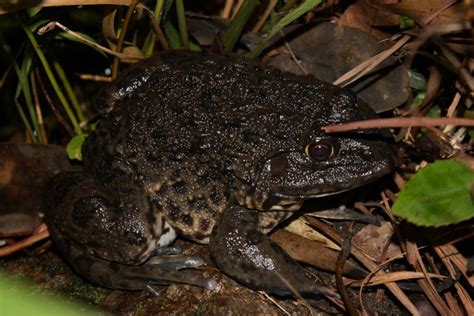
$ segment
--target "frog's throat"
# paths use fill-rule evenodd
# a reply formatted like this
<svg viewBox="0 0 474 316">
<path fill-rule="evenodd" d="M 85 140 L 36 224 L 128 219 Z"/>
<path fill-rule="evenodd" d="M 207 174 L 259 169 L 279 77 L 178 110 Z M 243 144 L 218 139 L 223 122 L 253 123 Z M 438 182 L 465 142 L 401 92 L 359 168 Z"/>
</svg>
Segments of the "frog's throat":
<svg viewBox="0 0 474 316">
<path fill-rule="evenodd" d="M 313 194 L 307 193 L 299 195 L 297 194 L 292 194 L 292 195 L 280 193 L 271 193 L 262 197 L 261 201 L 252 201 L 254 208 L 261 210 L 271 210 L 292 212 L 297 211 L 300 209 L 304 201 L 310 199 L 314 198 L 318 198 L 338 194 L 349 190 L 351 189 L 345 189 L 343 190 Z"/>
</svg>

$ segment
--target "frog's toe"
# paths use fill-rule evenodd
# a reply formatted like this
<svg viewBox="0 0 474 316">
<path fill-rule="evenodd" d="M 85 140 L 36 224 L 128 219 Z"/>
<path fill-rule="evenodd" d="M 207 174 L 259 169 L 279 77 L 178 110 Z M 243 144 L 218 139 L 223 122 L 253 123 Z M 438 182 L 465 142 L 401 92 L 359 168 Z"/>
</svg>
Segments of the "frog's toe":
<svg viewBox="0 0 474 316">
<path fill-rule="evenodd" d="M 156 256 L 151 258 L 146 262 L 145 266 L 151 266 L 160 267 L 163 271 L 179 270 L 187 268 L 196 268 L 201 266 L 205 264 L 204 260 L 198 256 Z"/>
<path fill-rule="evenodd" d="M 76 271 L 85 276 L 94 283 L 110 288 L 132 290 L 146 290 L 148 284 L 154 284 L 165 285 L 173 283 L 183 283 L 197 286 L 212 290 L 216 288 L 217 283 L 214 279 L 204 277 L 191 270 L 180 270 L 182 269 L 199 267 L 204 264 L 204 260 L 196 256 L 183 256 L 155 257 L 141 265 L 131 265 L 108 261 L 82 253 L 72 247 L 69 247 L 71 262 Z"/>
<path fill-rule="evenodd" d="M 182 248 L 176 245 L 170 245 L 172 246 L 164 247 L 159 247 L 155 250 L 155 254 L 156 256 L 175 255 L 180 255 L 182 252 Z"/>
<path fill-rule="evenodd" d="M 200 276 L 193 271 L 179 271 L 183 269 L 196 268 L 203 266 L 205 262 L 200 256 L 182 256 L 156 256 L 151 258 L 143 265 L 144 271 L 159 271 L 164 280 L 150 279 L 149 284 L 169 284 L 168 280 L 172 279 L 174 282 L 190 284 L 205 288 L 213 291 L 217 286 L 217 282 L 213 279 Z"/>
<path fill-rule="evenodd" d="M 167 278 L 172 278 L 174 283 L 182 283 L 189 284 L 201 287 L 210 290 L 216 289 L 217 285 L 217 281 L 212 278 L 208 278 L 198 275 L 191 271 L 182 271 L 178 272 L 174 271 L 167 274 Z M 165 280 L 165 281 L 157 279 L 153 280 L 147 281 L 147 286 L 154 285 L 166 285 L 171 283 Z"/>
</svg>

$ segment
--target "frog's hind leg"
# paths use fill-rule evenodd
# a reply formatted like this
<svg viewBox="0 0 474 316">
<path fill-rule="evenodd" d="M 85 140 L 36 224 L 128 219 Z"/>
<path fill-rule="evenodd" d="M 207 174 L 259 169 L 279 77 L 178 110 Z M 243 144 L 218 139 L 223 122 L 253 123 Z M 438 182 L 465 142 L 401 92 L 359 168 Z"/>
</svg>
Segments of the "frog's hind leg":
<svg viewBox="0 0 474 316">
<path fill-rule="evenodd" d="M 63 172 L 52 178 L 45 206 L 45 219 L 52 237 L 60 251 L 77 272 L 94 283 L 107 287 L 134 290 L 145 289 L 148 283 L 166 284 L 175 282 L 192 284 L 211 289 L 215 287 L 215 281 L 198 275 L 193 271 L 177 271 L 182 269 L 199 267 L 205 262 L 197 256 L 187 256 L 179 255 L 179 248 L 170 247 L 163 249 L 159 246 L 168 246 L 175 237 L 174 232 L 156 211 L 140 187 L 135 185 L 133 181 L 125 177 L 114 179 L 104 187 L 97 185 L 95 181 L 80 172 Z M 109 198 L 116 195 L 115 199 Z"/>
<path fill-rule="evenodd" d="M 55 238 L 56 244 L 62 251 L 77 273 L 78 273 L 90 281 L 101 286 L 114 289 L 139 290 L 146 290 L 148 285 L 164 285 L 172 283 L 186 283 L 209 289 L 215 289 L 217 285 L 214 279 L 206 278 L 199 275 L 194 271 L 180 270 L 182 269 L 199 267 L 205 263 L 200 257 L 194 256 L 179 256 L 175 255 L 166 257 L 160 256 L 153 257 L 145 263 L 141 265 L 129 265 L 106 260 L 87 254 L 72 244 L 67 243 L 61 238 Z M 177 254 L 173 249 L 173 253 Z"/>
<path fill-rule="evenodd" d="M 258 211 L 246 209 L 240 206 L 234 206 L 225 210 L 216 223 L 212 232 L 209 245 L 212 257 L 220 270 L 247 286 L 254 289 L 268 291 L 278 295 L 288 295 L 292 293 L 290 287 L 301 293 L 316 293 L 337 296 L 336 293 L 327 288 L 318 286 L 305 275 L 303 268 L 263 233 L 259 229 L 259 216 Z"/>
</svg>

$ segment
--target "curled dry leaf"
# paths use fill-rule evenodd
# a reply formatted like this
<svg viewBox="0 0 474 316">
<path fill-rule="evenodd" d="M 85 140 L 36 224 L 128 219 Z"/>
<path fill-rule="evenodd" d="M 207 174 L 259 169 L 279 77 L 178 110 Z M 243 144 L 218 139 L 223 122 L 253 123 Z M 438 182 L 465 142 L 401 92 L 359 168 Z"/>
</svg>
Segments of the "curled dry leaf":
<svg viewBox="0 0 474 316">
<path fill-rule="evenodd" d="M 398 27 L 400 23 L 400 16 L 389 12 L 383 9 L 377 7 L 365 0 L 360 0 L 350 6 L 344 12 L 337 22 L 339 24 L 359 29 L 374 36 L 379 40 L 384 40 L 390 37 L 391 34 L 383 31 L 382 28 L 393 27 Z M 394 1 L 377 1 L 380 2 L 392 2 Z"/>
<path fill-rule="evenodd" d="M 329 239 L 312 228 L 311 228 L 303 218 L 297 218 L 284 227 L 288 231 L 301 236 L 307 239 L 315 241 L 323 245 L 328 248 L 335 250 L 340 250 L 340 247 Z"/>
<path fill-rule="evenodd" d="M 340 252 L 328 248 L 319 242 L 307 239 L 301 236 L 282 229 L 277 231 L 276 231 L 271 235 L 271 239 L 275 242 L 289 254 L 294 259 L 321 269 L 328 271 L 335 271 L 337 258 Z M 355 279 L 359 279 L 364 278 L 368 273 L 353 262 L 349 260 L 345 262 L 343 273 L 345 275 Z"/>
</svg>

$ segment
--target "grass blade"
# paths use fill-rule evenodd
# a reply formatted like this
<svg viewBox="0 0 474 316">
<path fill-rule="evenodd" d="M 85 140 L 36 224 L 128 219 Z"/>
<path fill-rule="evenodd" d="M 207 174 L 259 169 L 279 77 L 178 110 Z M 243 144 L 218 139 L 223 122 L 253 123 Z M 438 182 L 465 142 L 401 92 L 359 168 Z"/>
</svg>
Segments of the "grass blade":
<svg viewBox="0 0 474 316">
<path fill-rule="evenodd" d="M 280 31 L 285 27 L 318 5 L 323 1 L 321 0 L 307 0 L 292 10 L 286 15 L 282 18 L 273 26 L 269 32 L 262 36 L 262 37 L 255 47 L 249 55 L 250 58 L 256 58 L 261 52 L 270 38 Z"/>
</svg>

